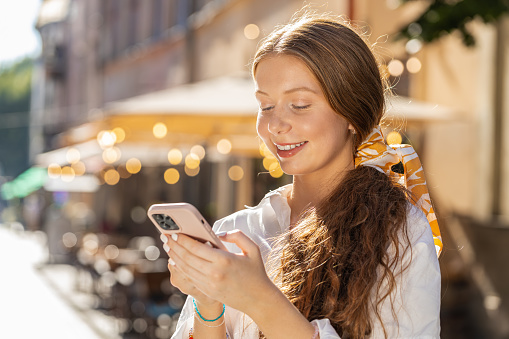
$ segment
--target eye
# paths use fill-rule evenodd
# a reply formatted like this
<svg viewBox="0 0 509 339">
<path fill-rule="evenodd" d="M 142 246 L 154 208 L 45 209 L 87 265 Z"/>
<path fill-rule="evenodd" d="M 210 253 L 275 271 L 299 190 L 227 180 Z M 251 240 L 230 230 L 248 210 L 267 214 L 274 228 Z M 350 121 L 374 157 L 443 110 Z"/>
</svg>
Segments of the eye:
<svg viewBox="0 0 509 339">
<path fill-rule="evenodd" d="M 292 105 L 290 106 L 294 109 L 301 110 L 309 108 L 312 105 L 307 104 L 309 105 L 297 106 L 299 105 Z"/>
<path fill-rule="evenodd" d="M 263 112 L 265 112 L 270 110 L 275 106 L 269 106 L 267 107 L 262 107 L 259 109 Z"/>
</svg>

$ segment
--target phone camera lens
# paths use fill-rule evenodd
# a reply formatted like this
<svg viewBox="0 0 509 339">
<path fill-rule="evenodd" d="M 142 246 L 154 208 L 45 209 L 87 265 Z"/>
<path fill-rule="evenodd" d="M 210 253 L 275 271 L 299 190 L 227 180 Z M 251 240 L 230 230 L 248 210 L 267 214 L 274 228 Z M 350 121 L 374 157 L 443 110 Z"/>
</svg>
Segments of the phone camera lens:
<svg viewBox="0 0 509 339">
<path fill-rule="evenodd" d="M 171 217 L 167 215 L 163 214 L 153 214 L 153 217 L 159 225 L 159 226 L 165 230 L 177 230 L 180 228 L 179 227 Z"/>
</svg>

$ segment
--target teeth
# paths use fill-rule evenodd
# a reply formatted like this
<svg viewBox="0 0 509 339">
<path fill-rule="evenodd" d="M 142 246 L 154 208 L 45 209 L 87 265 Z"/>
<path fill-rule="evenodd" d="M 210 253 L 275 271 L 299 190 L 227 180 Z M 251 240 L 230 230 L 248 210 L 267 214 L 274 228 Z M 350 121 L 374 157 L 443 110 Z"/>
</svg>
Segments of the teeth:
<svg viewBox="0 0 509 339">
<path fill-rule="evenodd" d="M 295 144 L 287 145 L 281 146 L 283 145 L 277 145 L 276 143 L 276 147 L 280 150 L 290 150 L 300 146 L 304 144 L 305 142 Z"/>
</svg>

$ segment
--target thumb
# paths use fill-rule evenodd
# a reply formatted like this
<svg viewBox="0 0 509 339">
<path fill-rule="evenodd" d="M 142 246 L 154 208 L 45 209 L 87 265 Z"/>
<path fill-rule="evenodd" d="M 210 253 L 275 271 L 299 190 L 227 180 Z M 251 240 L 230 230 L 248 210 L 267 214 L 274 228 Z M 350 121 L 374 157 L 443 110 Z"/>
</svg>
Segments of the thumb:
<svg viewBox="0 0 509 339">
<path fill-rule="evenodd" d="M 217 235 L 221 241 L 227 242 L 229 243 L 233 243 L 239 247 L 246 256 L 250 257 L 255 255 L 259 255 L 260 251 L 258 245 L 250 238 L 240 230 L 234 230 L 229 232 L 219 233 Z"/>
</svg>

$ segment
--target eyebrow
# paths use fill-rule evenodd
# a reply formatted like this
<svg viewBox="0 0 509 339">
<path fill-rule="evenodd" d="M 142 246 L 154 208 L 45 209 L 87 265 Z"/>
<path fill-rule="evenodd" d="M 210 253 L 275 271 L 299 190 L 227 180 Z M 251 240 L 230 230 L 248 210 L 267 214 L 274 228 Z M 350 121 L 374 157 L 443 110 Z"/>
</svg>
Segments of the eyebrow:
<svg viewBox="0 0 509 339">
<path fill-rule="evenodd" d="M 316 91 L 308 87 L 304 86 L 300 87 L 298 87 L 290 89 L 285 91 L 284 94 L 288 94 L 300 91 L 305 91 L 310 92 L 315 94 L 319 94 Z M 268 96 L 268 94 L 267 93 L 260 90 L 256 90 L 255 94 L 260 94 Z"/>
</svg>

